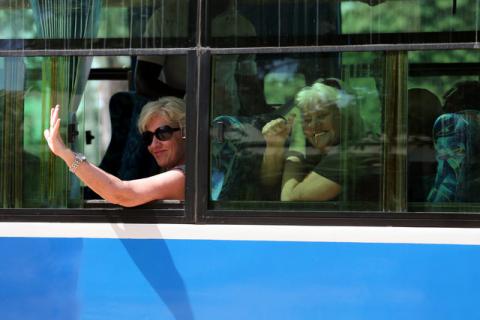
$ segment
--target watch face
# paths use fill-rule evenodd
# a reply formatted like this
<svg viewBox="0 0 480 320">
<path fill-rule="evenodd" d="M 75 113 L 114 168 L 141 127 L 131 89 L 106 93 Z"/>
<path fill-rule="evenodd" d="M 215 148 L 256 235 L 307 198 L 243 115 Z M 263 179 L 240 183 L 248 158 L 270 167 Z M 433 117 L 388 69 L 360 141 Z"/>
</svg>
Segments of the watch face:
<svg viewBox="0 0 480 320">
<path fill-rule="evenodd" d="M 86 156 L 80 153 L 75 153 L 75 160 L 78 164 L 79 163 L 86 161 Z"/>
<path fill-rule="evenodd" d="M 86 157 L 83 154 L 79 153 L 74 153 L 75 157 L 74 156 L 74 161 L 69 168 L 69 170 L 73 173 L 75 173 L 76 170 L 81 163 L 86 161 Z"/>
</svg>

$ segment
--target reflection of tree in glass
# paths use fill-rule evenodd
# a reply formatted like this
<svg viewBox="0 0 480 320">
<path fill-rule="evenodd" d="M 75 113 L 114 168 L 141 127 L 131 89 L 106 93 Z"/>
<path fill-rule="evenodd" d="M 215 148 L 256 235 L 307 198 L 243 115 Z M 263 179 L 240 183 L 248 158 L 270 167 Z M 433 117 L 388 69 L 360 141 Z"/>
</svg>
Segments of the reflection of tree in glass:
<svg viewBox="0 0 480 320">
<path fill-rule="evenodd" d="M 368 6 L 369 0 L 363 1 L 354 1 L 342 2 L 341 6 L 342 10 L 342 33 L 349 33 L 392 32 L 427 32 L 450 31 L 464 31 L 468 30 L 473 31 L 475 26 L 475 11 L 472 5 L 472 2 L 464 1 L 456 3 L 449 1 L 421 0 L 385 1 L 375 6 Z"/>
<path fill-rule="evenodd" d="M 271 105 L 281 105 L 294 98 L 297 92 L 306 85 L 304 74 L 294 73 L 295 74 L 278 72 L 273 72 L 266 75 L 264 81 L 264 90 L 267 103 Z"/>
</svg>

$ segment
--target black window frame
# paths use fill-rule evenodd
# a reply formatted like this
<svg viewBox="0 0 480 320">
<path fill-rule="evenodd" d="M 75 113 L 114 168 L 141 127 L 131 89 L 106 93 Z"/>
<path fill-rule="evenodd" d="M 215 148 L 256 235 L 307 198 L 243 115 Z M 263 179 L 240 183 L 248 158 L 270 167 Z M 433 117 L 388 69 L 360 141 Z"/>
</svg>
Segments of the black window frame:
<svg viewBox="0 0 480 320">
<path fill-rule="evenodd" d="M 71 56 L 104 56 L 165 55 L 182 54 L 187 56 L 187 110 L 186 121 L 187 130 L 186 163 L 186 194 L 184 203 L 178 203 L 166 201 L 149 204 L 132 208 L 125 208 L 109 204 L 89 205 L 83 208 L 0 208 L 0 221 L 15 222 L 115 222 L 138 223 L 192 223 L 195 219 L 194 214 L 195 210 L 194 203 L 195 194 L 194 190 L 195 168 L 195 163 L 197 151 L 197 145 L 196 141 L 198 104 L 197 93 L 197 53 L 195 49 L 187 48 L 158 48 L 156 49 L 134 49 L 124 50 L 120 53 L 116 50 L 66 50 L 61 52 L 54 50 L 31 51 L 0 53 L 0 57 L 9 57 L 13 56 L 28 57 Z M 103 72 L 105 77 L 119 78 L 124 77 L 125 71 L 97 70 L 92 73 L 92 79 L 99 78 Z"/>
<path fill-rule="evenodd" d="M 330 225 L 343 226 L 400 226 L 425 227 L 480 227 L 480 213 L 406 212 L 301 211 L 279 210 L 221 210 L 208 208 L 209 194 L 209 142 L 210 76 L 212 56 L 217 54 L 308 53 L 377 51 L 390 52 L 436 50 L 456 50 L 460 49 L 479 50 L 478 42 L 464 41 L 465 37 L 470 38 L 470 34 L 464 35 L 452 42 L 437 42 L 440 40 L 451 40 L 451 33 L 439 34 L 422 34 L 410 41 L 401 41 L 406 34 L 384 35 L 385 43 L 379 42 L 365 44 L 363 35 L 340 36 L 340 41 L 327 42 L 321 46 L 308 46 L 212 47 L 203 44 L 203 35 L 201 30 L 207 30 L 202 20 L 203 0 L 197 0 L 195 44 L 188 48 L 123 48 L 112 43 L 112 48 L 93 47 L 88 49 L 74 49 L 56 50 L 47 45 L 35 48 L 35 42 L 43 39 L 22 40 L 0 40 L 0 57 L 59 56 L 123 56 L 182 54 L 187 54 L 187 95 L 188 99 L 187 126 L 186 193 L 184 205 L 171 204 L 167 203 L 154 208 L 147 206 L 132 208 L 111 207 L 105 208 L 29 209 L 0 209 L 0 221 L 57 222 L 115 222 L 138 223 L 183 223 L 216 224 Z M 25 49 L 24 44 L 33 42 L 31 47 Z"/>
<path fill-rule="evenodd" d="M 199 155 L 198 182 L 199 201 L 197 205 L 197 210 L 200 214 L 197 218 L 200 223 L 209 224 L 258 224 L 281 225 L 367 226 L 429 227 L 480 227 L 480 213 L 464 212 L 441 212 L 390 211 L 386 212 L 368 211 L 302 211 L 257 209 L 259 210 L 233 210 L 213 209 L 209 208 L 209 153 Z M 253 47 L 231 48 L 210 48 L 201 56 L 200 67 L 200 81 L 204 85 L 211 82 L 211 64 L 213 55 L 232 54 L 306 53 L 345 52 L 371 52 L 375 51 L 390 52 L 403 52 L 431 50 L 456 50 L 465 49 L 478 50 L 477 43 L 437 43 L 433 44 L 417 43 L 405 44 L 364 45 L 340 46 L 304 47 Z M 199 91 L 199 105 L 203 107 L 199 121 L 199 127 L 209 127 L 210 109 L 210 94 L 209 87 Z M 415 72 L 424 72 L 427 68 L 430 73 L 434 73 L 437 67 L 442 67 L 438 64 L 433 66 L 423 65 L 417 65 Z M 201 149 L 208 150 L 210 141 L 208 135 L 199 135 Z M 447 68 L 445 72 L 453 72 Z M 479 67 L 476 63 L 475 70 Z"/>
</svg>

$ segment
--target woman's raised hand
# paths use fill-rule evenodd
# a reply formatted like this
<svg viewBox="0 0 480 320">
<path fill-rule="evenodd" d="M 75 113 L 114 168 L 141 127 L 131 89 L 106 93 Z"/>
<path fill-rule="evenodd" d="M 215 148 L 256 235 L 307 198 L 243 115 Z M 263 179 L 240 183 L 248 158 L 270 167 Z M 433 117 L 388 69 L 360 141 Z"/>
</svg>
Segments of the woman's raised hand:
<svg viewBox="0 0 480 320">
<path fill-rule="evenodd" d="M 283 118 L 279 118 L 272 120 L 265 125 L 262 129 L 262 133 L 266 141 L 267 146 L 278 147 L 283 147 L 291 131 L 293 123 L 295 116 L 290 116 L 287 121 Z"/>
<path fill-rule="evenodd" d="M 66 151 L 68 149 L 65 145 L 61 137 L 60 132 L 60 120 L 59 115 L 60 111 L 60 107 L 61 106 L 57 105 L 51 109 L 50 122 L 50 127 L 44 130 L 44 135 L 50 149 L 56 156 L 61 156 L 62 152 Z"/>
</svg>

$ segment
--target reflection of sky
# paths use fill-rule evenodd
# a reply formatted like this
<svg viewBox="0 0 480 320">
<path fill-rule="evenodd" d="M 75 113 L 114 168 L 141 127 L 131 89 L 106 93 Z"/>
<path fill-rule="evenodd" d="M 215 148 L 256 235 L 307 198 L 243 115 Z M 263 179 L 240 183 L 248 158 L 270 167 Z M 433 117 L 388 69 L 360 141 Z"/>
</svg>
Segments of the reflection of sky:
<svg viewBox="0 0 480 320">
<path fill-rule="evenodd" d="M 286 76 L 290 75 L 290 77 L 297 72 L 299 64 L 297 60 L 295 59 L 285 58 L 287 59 L 279 59 L 273 60 L 271 71 L 272 72 L 278 73 Z"/>
<path fill-rule="evenodd" d="M 25 71 L 25 66 L 23 61 L 23 57 L 7 57 L 3 58 L 0 58 L 0 90 L 17 91 L 24 91 Z"/>
<path fill-rule="evenodd" d="M 79 286 L 82 305 L 82 319 L 114 319 L 118 320 L 129 319 L 173 319 L 171 314 L 155 291 L 133 261 L 119 240 L 90 240 L 85 240 L 85 252 Z M 152 259 L 158 257 L 152 252 Z"/>
<path fill-rule="evenodd" d="M 13 320 L 54 319 L 71 320 L 78 319 L 78 310 L 77 284 L 83 244 L 81 239 L 17 238 L 0 238 L 0 319 L 5 320 Z"/>
<path fill-rule="evenodd" d="M 480 247 L 474 246 L 322 243 L 162 240 L 148 240 L 150 248 L 156 248 L 162 242 L 172 259 L 173 264 L 185 286 L 195 319 L 422 319 L 476 319 L 480 314 L 475 306 L 479 296 L 474 289 L 480 284 L 480 272 L 477 267 L 479 260 Z M 83 271 L 81 283 L 83 294 L 83 319 L 183 319 L 170 314 L 167 303 L 159 297 L 146 279 L 141 267 L 136 267 L 128 253 L 117 240 L 93 240 L 86 240 Z M 173 269 L 158 267 L 157 280 L 165 279 L 165 287 L 172 286 Z M 161 250 L 145 252 L 146 261 L 150 260 L 154 264 L 165 262 Z"/>
</svg>

